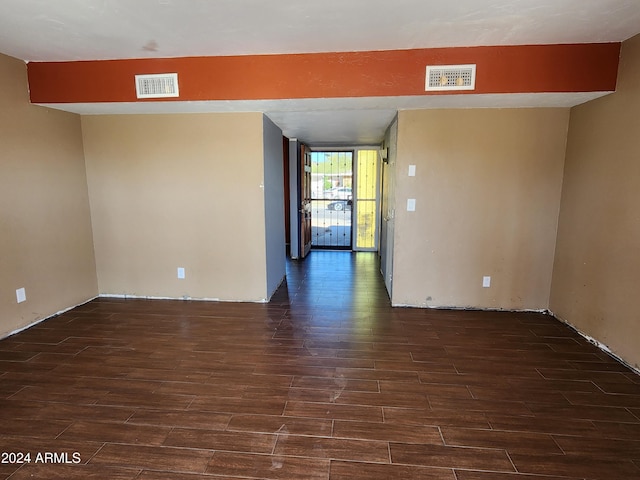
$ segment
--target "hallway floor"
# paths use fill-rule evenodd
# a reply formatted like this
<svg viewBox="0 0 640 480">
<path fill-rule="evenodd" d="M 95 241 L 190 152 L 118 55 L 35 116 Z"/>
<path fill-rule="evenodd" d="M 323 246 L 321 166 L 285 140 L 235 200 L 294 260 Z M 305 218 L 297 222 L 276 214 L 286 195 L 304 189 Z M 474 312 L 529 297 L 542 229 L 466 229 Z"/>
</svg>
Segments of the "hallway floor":
<svg viewBox="0 0 640 480">
<path fill-rule="evenodd" d="M 640 479 L 640 377 L 549 316 L 527 313 L 448 311 L 391 308 L 381 279 L 376 254 L 315 251 L 304 261 L 289 263 L 287 280 L 269 304 L 97 299 L 0 342 L 0 478 L 21 479 L 181 480 L 220 479 L 370 480 L 383 479 L 501 480 Z M 30 453 L 30 463 L 15 463 L 21 458 Z"/>
</svg>

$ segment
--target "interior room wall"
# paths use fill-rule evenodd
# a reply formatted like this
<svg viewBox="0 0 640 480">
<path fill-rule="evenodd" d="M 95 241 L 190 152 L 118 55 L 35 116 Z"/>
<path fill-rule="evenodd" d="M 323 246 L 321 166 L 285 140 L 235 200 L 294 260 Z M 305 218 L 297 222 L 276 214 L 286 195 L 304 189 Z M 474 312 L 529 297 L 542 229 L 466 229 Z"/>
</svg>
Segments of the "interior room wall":
<svg viewBox="0 0 640 480">
<path fill-rule="evenodd" d="M 392 302 L 396 305 L 527 310 L 548 309 L 569 113 L 568 109 L 462 109 L 454 110 L 399 111 L 396 180 L 395 234 Z M 408 199 L 416 199 L 415 212 L 406 211 Z M 491 276 L 490 288 L 483 288 L 483 276 Z M 415 177 L 408 175 L 410 165 L 416 165 Z"/>
<path fill-rule="evenodd" d="M 265 199 L 263 187 L 263 115 L 259 113 L 226 113 L 222 114 L 83 116 L 82 125 L 94 235 L 99 293 L 109 295 L 230 300 L 235 301 L 264 301 L 267 295 L 265 268 Z M 178 267 L 185 268 L 185 279 L 176 278 Z"/>
<path fill-rule="evenodd" d="M 550 308 L 558 316 L 599 341 L 636 368 L 640 367 L 640 324 L 636 302 L 640 283 L 640 147 L 638 140 L 640 136 L 640 35 L 623 43 L 616 94 L 572 108 L 570 122 L 557 246 L 553 278 Z"/>
<path fill-rule="evenodd" d="M 80 121 L 79 116 L 34 106 L 29 103 L 25 63 L 0 54 L 0 252 L 0 337 L 61 311 L 91 299 L 98 294 Z M 26 301 L 18 305 L 15 291 L 20 288 L 25 288 Z"/>
<path fill-rule="evenodd" d="M 264 220 L 265 230 L 267 298 L 271 297 L 281 283 L 285 276 L 286 254 L 284 200 L 283 139 L 282 130 L 273 123 L 268 117 L 263 116 L 264 158 L 264 199 L 265 211 Z"/>
</svg>

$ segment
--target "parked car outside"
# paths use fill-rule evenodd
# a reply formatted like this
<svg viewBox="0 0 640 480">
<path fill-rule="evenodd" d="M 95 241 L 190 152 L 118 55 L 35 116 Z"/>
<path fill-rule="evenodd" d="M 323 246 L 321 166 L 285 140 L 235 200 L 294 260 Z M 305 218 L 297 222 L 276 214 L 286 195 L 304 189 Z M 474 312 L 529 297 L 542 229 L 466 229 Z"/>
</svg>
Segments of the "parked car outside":
<svg viewBox="0 0 640 480">
<path fill-rule="evenodd" d="M 339 211 L 347 210 L 351 210 L 352 208 L 352 200 L 339 200 L 328 203 L 326 208 L 330 210 Z"/>
<path fill-rule="evenodd" d="M 335 187 L 324 191 L 324 197 L 328 199 L 333 199 L 352 200 L 352 189 L 349 187 Z"/>
</svg>

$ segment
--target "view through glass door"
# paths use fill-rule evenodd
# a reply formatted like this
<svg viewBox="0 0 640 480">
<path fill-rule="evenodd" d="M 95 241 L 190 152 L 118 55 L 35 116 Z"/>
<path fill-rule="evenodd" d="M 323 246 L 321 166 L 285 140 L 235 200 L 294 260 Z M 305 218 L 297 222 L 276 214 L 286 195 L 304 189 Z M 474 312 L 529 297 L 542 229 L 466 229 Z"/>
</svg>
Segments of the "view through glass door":
<svg viewBox="0 0 640 480">
<path fill-rule="evenodd" d="M 378 150 L 357 148 L 353 151 L 318 151 L 310 153 L 311 233 L 311 248 L 321 248 L 377 251 L 378 245 L 380 214 L 379 196 L 380 188 L 380 164 Z"/>
<path fill-rule="evenodd" d="M 312 248 L 352 249 L 353 178 L 353 151 L 337 151 L 321 152 L 311 152 L 311 190 Z"/>
</svg>

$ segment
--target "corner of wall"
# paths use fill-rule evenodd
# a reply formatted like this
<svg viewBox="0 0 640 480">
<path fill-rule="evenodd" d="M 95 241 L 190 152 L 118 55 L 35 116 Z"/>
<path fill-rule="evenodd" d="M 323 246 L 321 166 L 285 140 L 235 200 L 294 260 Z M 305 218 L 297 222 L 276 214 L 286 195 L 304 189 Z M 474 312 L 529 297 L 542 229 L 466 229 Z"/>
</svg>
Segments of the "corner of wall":
<svg viewBox="0 0 640 480">
<path fill-rule="evenodd" d="M 92 235 L 80 122 L 77 115 L 36 106 L 30 104 L 25 62 L 0 54 L 0 118 L 0 123 L 9 127 L 0 129 L 0 215 L 3 225 L 3 233 L 0 237 L 3 260 L 0 270 L 0 333 L 5 334 L 18 330 L 94 297 L 97 293 Z M 26 300 L 18 304 L 16 294 L 18 288 L 25 288 Z"/>
<path fill-rule="evenodd" d="M 266 298 L 270 298 L 277 289 L 285 275 L 286 247 L 285 233 L 284 194 L 284 160 L 282 134 L 282 130 L 265 115 L 263 115 L 263 179 L 264 201 L 265 261 L 265 280 Z"/>
</svg>

